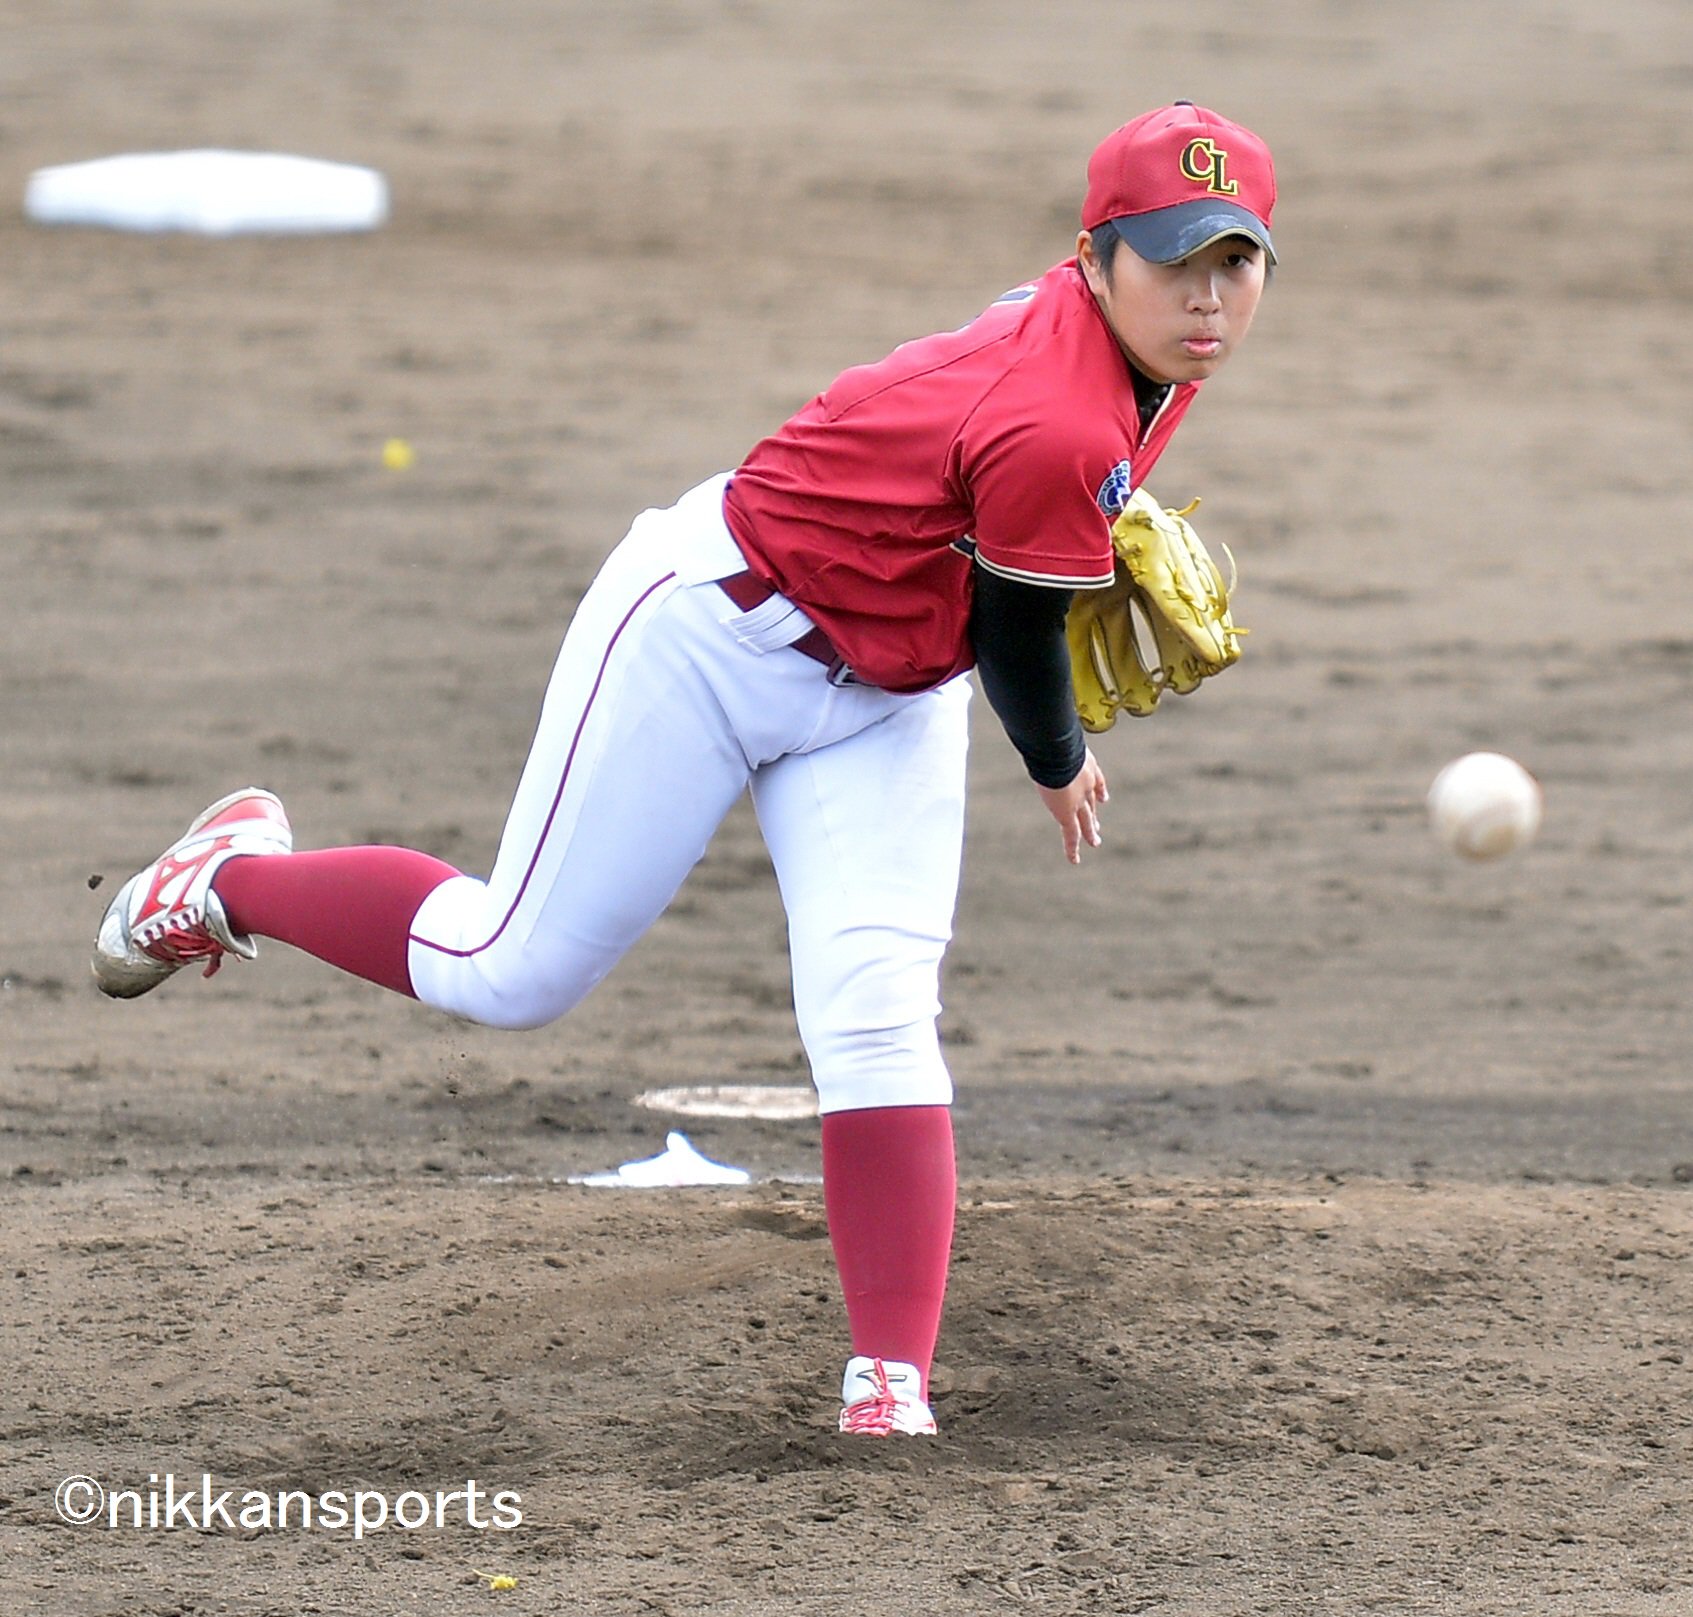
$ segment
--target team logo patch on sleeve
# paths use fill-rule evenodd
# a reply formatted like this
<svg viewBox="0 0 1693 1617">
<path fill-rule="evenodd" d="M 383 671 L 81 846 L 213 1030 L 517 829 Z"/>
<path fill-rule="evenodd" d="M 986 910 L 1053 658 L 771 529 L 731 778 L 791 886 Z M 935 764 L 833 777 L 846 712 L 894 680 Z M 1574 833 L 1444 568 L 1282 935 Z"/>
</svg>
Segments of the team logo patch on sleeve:
<svg viewBox="0 0 1693 1617">
<path fill-rule="evenodd" d="M 1096 503 L 1104 515 L 1114 518 L 1123 511 L 1132 492 L 1132 474 L 1130 460 L 1124 459 L 1117 463 L 1102 483 L 1096 495 Z"/>
</svg>

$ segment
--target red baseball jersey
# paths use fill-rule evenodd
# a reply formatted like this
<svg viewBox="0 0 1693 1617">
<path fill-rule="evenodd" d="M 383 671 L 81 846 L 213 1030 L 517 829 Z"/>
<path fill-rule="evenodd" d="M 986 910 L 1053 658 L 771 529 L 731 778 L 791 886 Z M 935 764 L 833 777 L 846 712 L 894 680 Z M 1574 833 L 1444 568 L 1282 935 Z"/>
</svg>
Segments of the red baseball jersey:
<svg viewBox="0 0 1693 1617">
<path fill-rule="evenodd" d="M 1004 296 L 963 329 L 905 343 L 880 363 L 849 369 L 776 432 L 756 445 L 730 481 L 724 516 L 752 571 L 805 609 L 860 679 L 895 692 L 927 689 L 973 665 L 969 631 L 973 555 L 994 572 L 1038 584 L 1074 588 L 1102 587 L 1114 577 L 1110 523 L 1152 466 L 1197 391 L 1198 383 L 1178 384 L 1142 435 L 1130 367 L 1073 259 Z"/>
</svg>

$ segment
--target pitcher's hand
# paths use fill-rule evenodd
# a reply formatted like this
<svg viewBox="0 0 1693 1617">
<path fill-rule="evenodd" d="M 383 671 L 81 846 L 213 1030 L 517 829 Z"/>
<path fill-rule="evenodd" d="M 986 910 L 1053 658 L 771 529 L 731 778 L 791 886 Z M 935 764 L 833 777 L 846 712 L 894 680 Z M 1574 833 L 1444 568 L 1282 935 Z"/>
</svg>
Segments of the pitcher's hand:
<svg viewBox="0 0 1693 1617">
<path fill-rule="evenodd" d="M 1073 864 L 1080 864 L 1082 843 L 1097 848 L 1101 843 L 1097 810 L 1110 799 L 1105 778 L 1090 748 L 1081 769 L 1072 781 L 1063 788 L 1035 786 L 1048 810 L 1060 827 L 1066 859 Z"/>
</svg>

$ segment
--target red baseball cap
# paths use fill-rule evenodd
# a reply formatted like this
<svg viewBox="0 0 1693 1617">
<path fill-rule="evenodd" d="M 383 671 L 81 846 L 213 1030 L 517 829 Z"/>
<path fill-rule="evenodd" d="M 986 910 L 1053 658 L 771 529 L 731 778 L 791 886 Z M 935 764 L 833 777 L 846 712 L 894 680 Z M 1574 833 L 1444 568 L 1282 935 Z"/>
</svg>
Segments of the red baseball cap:
<svg viewBox="0 0 1693 1617">
<path fill-rule="evenodd" d="M 1277 260 L 1269 229 L 1276 193 L 1273 163 L 1267 145 L 1249 130 L 1191 102 L 1180 101 L 1144 114 L 1115 131 L 1096 148 L 1088 164 L 1088 187 L 1082 210 L 1082 228 L 1091 230 L 1109 222 L 1136 253 L 1153 263 L 1172 263 L 1223 237 L 1241 233 L 1260 244 L 1272 264 Z"/>
</svg>

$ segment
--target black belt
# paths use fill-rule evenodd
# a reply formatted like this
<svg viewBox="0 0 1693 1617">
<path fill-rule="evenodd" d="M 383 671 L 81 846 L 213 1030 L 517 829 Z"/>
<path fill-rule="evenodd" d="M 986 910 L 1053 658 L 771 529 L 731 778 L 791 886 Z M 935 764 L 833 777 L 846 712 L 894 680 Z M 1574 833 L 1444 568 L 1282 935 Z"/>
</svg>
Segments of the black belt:
<svg viewBox="0 0 1693 1617">
<path fill-rule="evenodd" d="M 833 681 L 838 684 L 857 683 L 850 671 L 822 629 L 814 626 L 787 648 L 798 651 L 827 668 Z M 747 570 L 717 581 L 719 586 L 734 604 L 743 611 L 750 612 L 778 593 L 775 587 Z"/>
</svg>

